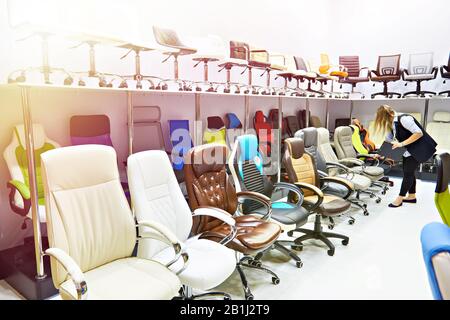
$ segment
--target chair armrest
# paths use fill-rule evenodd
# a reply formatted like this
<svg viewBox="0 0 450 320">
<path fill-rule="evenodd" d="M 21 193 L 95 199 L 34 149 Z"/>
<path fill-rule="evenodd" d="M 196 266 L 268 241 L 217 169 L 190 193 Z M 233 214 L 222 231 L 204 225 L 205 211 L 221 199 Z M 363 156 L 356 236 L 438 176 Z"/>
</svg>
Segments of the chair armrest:
<svg viewBox="0 0 450 320">
<path fill-rule="evenodd" d="M 339 160 L 339 163 L 341 164 L 348 165 L 346 164 L 357 165 L 364 166 L 364 161 L 354 158 L 347 158 Z"/>
<path fill-rule="evenodd" d="M 330 176 L 326 173 L 322 171 L 318 170 L 317 171 L 318 173 L 320 178 L 323 178 L 328 177 Z"/>
<path fill-rule="evenodd" d="M 301 205 L 303 203 L 304 195 L 302 191 L 299 187 L 294 184 L 282 182 L 278 182 L 280 183 L 275 183 L 274 186 L 273 190 L 278 189 L 284 189 L 290 191 L 294 193 L 298 196 L 298 200 L 297 205 Z"/>
<path fill-rule="evenodd" d="M 434 68 L 433 66 L 431 73 L 432 73 L 434 78 L 433 78 L 434 80 L 437 76 L 439 69 L 439 68 L 435 66 Z"/>
<path fill-rule="evenodd" d="M 318 201 L 311 207 L 311 211 L 315 211 L 319 208 L 323 201 L 324 197 L 322 190 L 315 186 L 307 183 L 300 182 L 296 182 L 295 185 L 299 187 L 301 189 L 305 189 L 311 191 L 316 195 L 318 196 Z"/>
<path fill-rule="evenodd" d="M 374 160 L 376 162 L 375 166 L 379 166 L 380 162 L 379 159 L 379 155 L 375 154 L 357 154 L 357 158 L 363 158 L 367 160 Z"/>
<path fill-rule="evenodd" d="M 271 203 L 271 199 L 264 195 L 256 192 L 246 191 L 242 191 L 237 193 L 237 197 L 239 201 L 239 199 L 248 200 L 252 200 L 261 203 L 266 209 L 267 213 L 263 216 L 263 220 L 268 220 L 271 216 L 272 212 Z"/>
<path fill-rule="evenodd" d="M 50 248 L 45 251 L 45 255 L 49 256 L 56 259 L 63 267 L 67 271 L 71 278 L 75 286 L 77 293 L 77 300 L 85 300 L 87 297 L 87 293 L 88 289 L 87 284 L 84 278 L 84 275 L 77 263 L 64 251 L 58 248 Z"/>
<path fill-rule="evenodd" d="M 16 180 L 11 180 L 7 183 L 7 187 L 11 190 L 9 194 L 9 202 L 12 210 L 16 213 L 22 216 L 26 216 L 31 208 L 31 198 L 30 191 L 27 185 L 20 181 Z M 22 208 L 18 207 L 15 202 L 15 194 L 17 191 L 22 197 L 24 207 Z"/>
<path fill-rule="evenodd" d="M 139 221 L 137 225 L 139 227 L 146 227 L 152 229 L 153 233 L 147 233 L 147 232 L 139 237 L 138 240 L 147 239 L 153 239 L 161 241 L 166 243 L 169 242 L 172 246 L 175 252 L 175 258 L 165 265 L 168 268 L 178 261 L 181 257 L 184 262 L 183 268 L 176 273 L 177 275 L 186 269 L 189 257 L 187 253 L 182 242 L 178 240 L 177 236 L 169 229 L 161 223 L 154 221 Z"/>
<path fill-rule="evenodd" d="M 374 70 L 370 70 L 369 73 L 369 75 L 370 79 L 372 76 L 372 75 L 379 76 L 378 72 Z"/>
<path fill-rule="evenodd" d="M 327 165 L 327 169 L 335 168 L 344 172 L 349 180 L 351 180 L 354 178 L 355 174 L 355 172 L 350 168 L 340 163 L 331 162 L 327 162 L 326 165 Z"/>
<path fill-rule="evenodd" d="M 449 70 L 448 66 L 444 65 L 443 64 L 440 68 L 441 76 L 444 77 L 443 73 L 445 72 L 449 72 Z"/>
<path fill-rule="evenodd" d="M 237 233 L 236 223 L 235 219 L 231 217 L 229 213 L 221 209 L 213 207 L 200 207 L 193 212 L 193 217 L 203 216 L 207 216 L 215 218 L 220 220 L 227 224 L 232 228 L 230 234 L 221 241 L 220 244 L 225 245 L 232 241 L 236 237 Z"/>
<path fill-rule="evenodd" d="M 322 178 L 321 181 L 323 183 L 333 183 L 341 185 L 347 188 L 347 194 L 342 198 L 346 199 L 350 197 L 353 193 L 355 189 L 354 184 L 350 181 L 337 177 L 325 177 L 327 178 Z"/>
</svg>

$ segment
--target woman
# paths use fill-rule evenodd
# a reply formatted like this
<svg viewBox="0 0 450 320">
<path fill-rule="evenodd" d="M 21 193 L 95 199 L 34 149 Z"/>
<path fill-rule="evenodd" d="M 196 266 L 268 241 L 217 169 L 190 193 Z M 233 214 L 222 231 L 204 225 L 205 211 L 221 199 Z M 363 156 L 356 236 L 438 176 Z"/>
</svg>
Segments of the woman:
<svg viewBox="0 0 450 320">
<path fill-rule="evenodd" d="M 407 149 L 403 156 L 403 179 L 399 196 L 388 207 L 395 208 L 400 207 L 404 203 L 417 203 L 416 194 L 416 179 L 415 174 L 420 164 L 430 159 L 436 151 L 437 144 L 425 131 L 418 121 L 413 116 L 406 114 L 399 114 L 394 111 L 393 108 L 387 105 L 383 105 L 378 109 L 375 122 L 376 132 L 382 132 L 386 137 L 386 141 L 392 143 L 392 150 L 403 147 Z"/>
</svg>

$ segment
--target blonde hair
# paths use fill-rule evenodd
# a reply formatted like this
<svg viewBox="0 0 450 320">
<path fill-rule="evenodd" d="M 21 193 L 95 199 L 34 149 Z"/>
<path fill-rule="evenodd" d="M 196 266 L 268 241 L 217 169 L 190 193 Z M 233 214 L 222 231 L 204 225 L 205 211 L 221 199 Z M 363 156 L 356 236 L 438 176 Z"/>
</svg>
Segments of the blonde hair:
<svg viewBox="0 0 450 320">
<path fill-rule="evenodd" d="M 376 132 L 385 135 L 393 130 L 393 122 L 395 114 L 395 112 L 393 108 L 387 105 L 383 105 L 378 108 L 375 121 L 375 128 Z"/>
</svg>

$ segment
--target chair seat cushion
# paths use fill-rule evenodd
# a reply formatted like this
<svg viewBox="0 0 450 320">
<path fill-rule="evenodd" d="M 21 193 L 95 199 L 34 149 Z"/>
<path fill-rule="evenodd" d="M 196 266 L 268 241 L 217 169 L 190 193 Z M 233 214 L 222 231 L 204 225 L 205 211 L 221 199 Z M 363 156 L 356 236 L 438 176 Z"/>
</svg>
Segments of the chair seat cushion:
<svg viewBox="0 0 450 320">
<path fill-rule="evenodd" d="M 325 195 L 322 203 L 319 208 L 319 213 L 325 216 L 333 216 L 342 214 L 350 208 L 351 203 L 343 199 L 333 195 Z M 310 205 L 314 205 L 318 200 L 318 196 L 309 196 L 304 198 L 304 202 Z"/>
<path fill-rule="evenodd" d="M 341 83 L 352 83 L 367 82 L 369 81 L 369 77 L 353 77 L 349 76 L 349 77 L 340 80 Z"/>
<path fill-rule="evenodd" d="M 371 79 L 373 81 L 381 82 L 396 81 L 401 79 L 400 75 L 385 75 L 381 76 L 372 76 Z"/>
<path fill-rule="evenodd" d="M 371 180 L 368 178 L 364 176 L 357 174 L 356 173 L 353 177 L 351 176 L 348 177 L 351 177 L 350 181 L 354 184 L 355 190 L 365 190 L 369 188 L 371 184 Z M 350 179 L 346 177 L 348 176 L 347 175 L 344 174 L 344 175 L 337 176 L 344 179 Z"/>
<path fill-rule="evenodd" d="M 268 68 L 272 65 L 270 63 L 259 61 L 253 60 L 249 60 L 248 63 L 249 66 L 259 68 Z"/>
<path fill-rule="evenodd" d="M 176 275 L 160 263 L 153 261 L 132 257 L 130 258 L 120 259 L 97 268 L 84 273 L 85 278 L 88 288 L 88 299 L 95 300 L 156 300 L 171 299 L 177 295 L 181 285 L 180 281 Z M 62 284 L 60 288 L 60 292 L 63 299 L 74 299 L 76 292 L 72 280 L 69 279 Z"/>
<path fill-rule="evenodd" d="M 208 290 L 219 285 L 227 279 L 233 272 L 236 266 L 235 252 L 232 250 L 216 242 L 205 239 L 200 239 L 194 237 L 187 240 L 184 244 L 189 257 L 187 268 L 183 272 L 178 275 L 183 284 L 195 289 L 204 290 Z M 167 247 L 152 258 L 162 264 L 166 264 L 172 260 L 174 256 L 174 251 L 172 247 Z M 169 268 L 173 270 L 181 270 L 183 263 L 181 259 Z"/>
<path fill-rule="evenodd" d="M 247 66 L 247 61 L 242 59 L 230 58 L 226 58 L 219 61 L 219 67 L 223 67 L 227 65 L 236 66 Z"/>
<path fill-rule="evenodd" d="M 212 61 L 212 62 L 221 60 L 223 59 L 223 55 L 215 54 L 195 54 L 197 55 L 193 55 L 192 58 L 195 61 Z"/>
<path fill-rule="evenodd" d="M 362 174 L 363 174 L 369 177 L 373 180 L 377 180 L 383 176 L 384 174 L 384 169 L 380 167 L 373 166 L 369 166 L 364 168 L 360 166 L 359 166 L 351 168 L 356 172 Z"/>
<path fill-rule="evenodd" d="M 272 65 L 271 63 L 270 68 L 274 70 L 283 71 L 287 70 L 287 67 L 283 65 L 273 64 Z"/>
<path fill-rule="evenodd" d="M 434 74 L 415 74 L 409 75 L 405 74 L 404 77 L 405 80 L 411 80 L 409 81 L 418 80 L 430 80 L 434 79 Z"/>
<path fill-rule="evenodd" d="M 250 254 L 265 249 L 275 242 L 281 232 L 281 227 L 274 223 L 264 221 L 252 215 L 247 215 L 243 216 L 234 217 L 235 221 L 236 221 L 237 235 L 227 246 L 232 249 L 246 254 Z M 217 227 L 209 231 L 205 232 L 201 235 L 201 239 L 208 239 L 214 241 L 219 242 L 224 238 L 229 235 L 231 231 L 229 226 L 225 224 L 222 224 Z"/>
</svg>

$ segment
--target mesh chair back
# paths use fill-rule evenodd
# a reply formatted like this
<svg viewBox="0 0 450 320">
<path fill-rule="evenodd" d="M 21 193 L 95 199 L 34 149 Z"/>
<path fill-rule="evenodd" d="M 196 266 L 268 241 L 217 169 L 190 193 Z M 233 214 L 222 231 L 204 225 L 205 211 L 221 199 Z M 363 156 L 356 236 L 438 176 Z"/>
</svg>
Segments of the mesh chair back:
<svg viewBox="0 0 450 320">
<path fill-rule="evenodd" d="M 377 70 L 380 76 L 385 76 L 398 75 L 400 70 L 400 60 L 401 54 L 396 54 L 398 55 L 379 56 Z"/>
<path fill-rule="evenodd" d="M 425 53 L 411 54 L 410 57 L 408 71 L 410 75 L 425 74 L 430 74 L 432 73 L 433 65 L 433 58 L 434 54 L 432 52 L 429 52 Z"/>
<path fill-rule="evenodd" d="M 296 65 L 297 70 L 300 70 L 308 72 L 309 70 L 303 58 L 301 57 L 295 56 L 294 58 Z"/>
<path fill-rule="evenodd" d="M 346 67 L 349 77 L 359 77 L 360 71 L 360 67 L 359 56 L 340 56 L 339 59 L 339 64 L 345 67 Z"/>
</svg>

